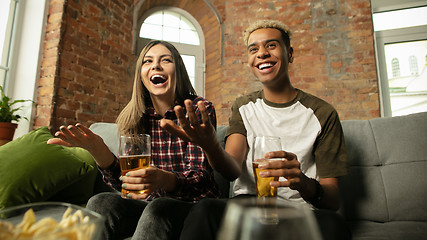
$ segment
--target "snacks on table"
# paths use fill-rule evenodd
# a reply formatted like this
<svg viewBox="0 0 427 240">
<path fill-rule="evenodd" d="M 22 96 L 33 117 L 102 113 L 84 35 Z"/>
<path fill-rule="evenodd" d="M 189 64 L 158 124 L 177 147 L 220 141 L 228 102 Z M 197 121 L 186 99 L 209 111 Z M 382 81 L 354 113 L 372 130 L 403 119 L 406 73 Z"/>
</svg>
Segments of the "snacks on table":
<svg viewBox="0 0 427 240">
<path fill-rule="evenodd" d="M 11 222 L 0 220 L 0 240 L 13 239 L 26 239 L 30 240 L 39 239 L 52 239 L 59 240 L 57 239 L 76 240 L 83 240 L 90 239 L 95 229 L 95 224 L 84 224 L 90 221 L 89 216 L 84 216 L 81 210 L 77 210 L 72 215 L 72 210 L 69 206 L 62 216 L 62 219 L 58 222 L 54 219 L 50 217 L 45 217 L 36 222 L 36 216 L 32 208 L 28 209 L 25 213 L 21 222 L 15 226 Z"/>
</svg>

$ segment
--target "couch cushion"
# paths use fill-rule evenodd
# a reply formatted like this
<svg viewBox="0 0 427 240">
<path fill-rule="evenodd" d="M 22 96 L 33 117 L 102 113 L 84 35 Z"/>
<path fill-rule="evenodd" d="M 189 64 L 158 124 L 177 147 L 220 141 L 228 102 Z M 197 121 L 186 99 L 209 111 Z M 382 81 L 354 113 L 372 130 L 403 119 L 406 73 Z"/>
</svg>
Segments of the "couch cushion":
<svg viewBox="0 0 427 240">
<path fill-rule="evenodd" d="M 340 187 L 343 199 L 342 211 L 348 220 L 367 220 L 380 222 L 397 221 L 427 221 L 427 203 L 424 198 L 427 194 L 427 178 L 425 172 L 427 168 L 427 113 L 418 113 L 405 116 L 382 118 L 367 120 L 348 120 L 342 122 L 350 167 L 350 174 L 340 179 Z"/>
<path fill-rule="evenodd" d="M 101 137 L 106 145 L 107 145 L 111 152 L 117 156 L 119 151 L 119 142 L 120 136 L 118 131 L 117 124 L 113 123 L 97 122 L 98 123 L 93 123 L 89 128 L 90 130 Z"/>
<path fill-rule="evenodd" d="M 348 222 L 349 227 L 352 231 L 352 240 L 401 240 L 403 239 L 408 240 L 415 240 L 426 239 L 427 233 L 427 222 L 400 221 L 395 221 L 383 223 L 378 222 L 366 221 L 359 221 L 355 222 Z"/>
<path fill-rule="evenodd" d="M 348 120 L 342 122 L 346 145 L 347 153 L 350 169 L 350 173 L 340 179 L 340 188 L 343 200 L 342 207 L 346 219 L 363 219 L 383 222 L 388 219 L 387 213 L 387 209 L 385 204 L 386 200 L 384 189 L 384 185 L 379 166 L 381 165 L 378 155 L 372 129 L 369 121 L 359 120 Z"/>
<path fill-rule="evenodd" d="M 59 201 L 75 203 L 82 203 L 86 202 L 93 192 L 93 188 L 97 171 L 95 163 L 92 157 L 86 150 L 79 148 L 68 148 L 56 145 L 49 145 L 45 142 L 52 137 L 47 127 L 42 127 L 23 136 L 0 147 L 0 209 L 7 207 L 33 202 L 44 201 L 52 199 Z"/>
<path fill-rule="evenodd" d="M 219 189 L 221 193 L 220 197 L 223 198 L 227 198 L 230 196 L 230 192 L 231 188 L 230 187 L 230 181 L 226 180 L 219 172 L 215 171 L 214 172 L 214 177 Z M 223 148 L 225 147 L 225 135 L 227 127 L 228 126 L 217 126 L 216 135 L 217 139 L 220 143 Z"/>
<path fill-rule="evenodd" d="M 427 112 L 398 117 L 379 119 L 374 119 L 371 121 L 376 140 L 379 158 L 381 161 L 381 175 L 384 180 L 385 193 L 387 198 L 387 205 L 389 216 L 389 220 L 398 221 L 427 221 L 427 203 L 426 199 L 427 193 L 427 177 L 426 173 L 427 165 Z"/>
</svg>

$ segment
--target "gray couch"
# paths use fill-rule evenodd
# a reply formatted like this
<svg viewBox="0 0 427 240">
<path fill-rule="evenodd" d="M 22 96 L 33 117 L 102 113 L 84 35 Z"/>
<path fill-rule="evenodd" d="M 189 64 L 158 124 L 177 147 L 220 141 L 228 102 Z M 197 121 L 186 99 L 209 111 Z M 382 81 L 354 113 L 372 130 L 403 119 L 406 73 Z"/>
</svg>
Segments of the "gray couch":
<svg viewBox="0 0 427 240">
<path fill-rule="evenodd" d="M 427 239 L 427 112 L 404 116 L 374 119 L 370 120 L 348 120 L 342 122 L 350 167 L 350 174 L 340 179 L 340 186 L 342 198 L 342 207 L 340 211 L 345 217 L 353 233 L 353 239 L 370 239 L 374 240 L 391 239 L 395 240 L 408 239 Z"/>
<path fill-rule="evenodd" d="M 342 206 L 339 211 L 346 219 L 352 231 L 354 240 L 376 240 L 427 239 L 427 112 L 405 116 L 373 119 L 369 120 L 344 120 L 342 124 L 345 137 L 350 168 L 350 174 L 340 179 Z M 101 136 L 113 152 L 117 152 L 117 141 L 116 128 L 114 124 L 96 123 L 91 126 L 92 130 Z M 220 188 L 223 197 L 228 197 L 231 183 L 223 179 L 220 174 L 215 173 L 215 178 Z M 219 126 L 217 130 L 217 137 L 223 143 L 226 126 Z"/>
<path fill-rule="evenodd" d="M 340 185 L 342 201 L 342 205 L 339 211 L 345 218 L 352 232 L 354 240 L 412 240 L 427 239 L 427 112 L 405 116 L 382 118 L 367 120 L 343 120 L 342 124 L 345 138 L 350 169 L 350 174 L 340 179 Z M 225 197 L 228 192 L 229 183 L 224 181 L 216 172 L 216 179 Z M 218 127 L 218 140 L 222 140 L 225 134 L 225 127 Z"/>
</svg>

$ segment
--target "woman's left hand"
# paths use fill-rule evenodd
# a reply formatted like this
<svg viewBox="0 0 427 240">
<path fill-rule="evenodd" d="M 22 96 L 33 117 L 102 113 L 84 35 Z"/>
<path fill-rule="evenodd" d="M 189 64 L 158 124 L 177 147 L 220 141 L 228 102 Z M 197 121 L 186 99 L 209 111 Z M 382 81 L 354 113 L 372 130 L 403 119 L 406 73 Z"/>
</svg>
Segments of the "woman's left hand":
<svg viewBox="0 0 427 240">
<path fill-rule="evenodd" d="M 157 168 L 151 165 L 150 167 L 128 172 L 125 176 L 121 176 L 120 179 L 122 182 L 122 187 L 128 190 L 146 190 L 143 194 L 138 194 L 130 193 L 129 196 L 134 199 L 143 199 L 147 198 L 150 194 L 159 190 L 160 189 L 167 191 L 170 190 L 170 186 L 174 186 L 176 184 L 176 180 L 174 183 L 175 176 L 173 173 L 162 170 Z"/>
<path fill-rule="evenodd" d="M 196 102 L 201 115 L 202 123 L 200 123 L 197 117 L 193 106 L 193 102 L 188 99 L 184 101 L 188 118 L 187 118 L 184 109 L 180 106 L 175 106 L 174 110 L 177 116 L 178 120 L 180 126 L 177 126 L 173 121 L 166 119 L 161 119 L 161 127 L 172 134 L 179 137 L 185 141 L 189 142 L 193 142 L 201 147 L 205 150 L 212 146 L 214 141 L 216 141 L 216 132 L 214 127 L 211 122 L 205 105 L 203 101 Z"/>
</svg>

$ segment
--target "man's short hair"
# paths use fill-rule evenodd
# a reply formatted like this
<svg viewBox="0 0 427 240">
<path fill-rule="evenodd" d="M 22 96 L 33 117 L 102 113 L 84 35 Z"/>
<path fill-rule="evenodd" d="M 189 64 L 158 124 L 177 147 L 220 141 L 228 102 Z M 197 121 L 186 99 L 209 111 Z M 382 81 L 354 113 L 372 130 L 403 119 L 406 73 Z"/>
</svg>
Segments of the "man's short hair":
<svg viewBox="0 0 427 240">
<path fill-rule="evenodd" d="M 245 30 L 244 35 L 244 42 L 246 46 L 248 43 L 249 35 L 256 30 L 266 28 L 273 28 L 278 30 L 281 32 L 282 38 L 287 47 L 290 47 L 290 41 L 292 34 L 288 26 L 283 23 L 279 21 L 273 20 L 258 20 L 252 24 Z"/>
</svg>

